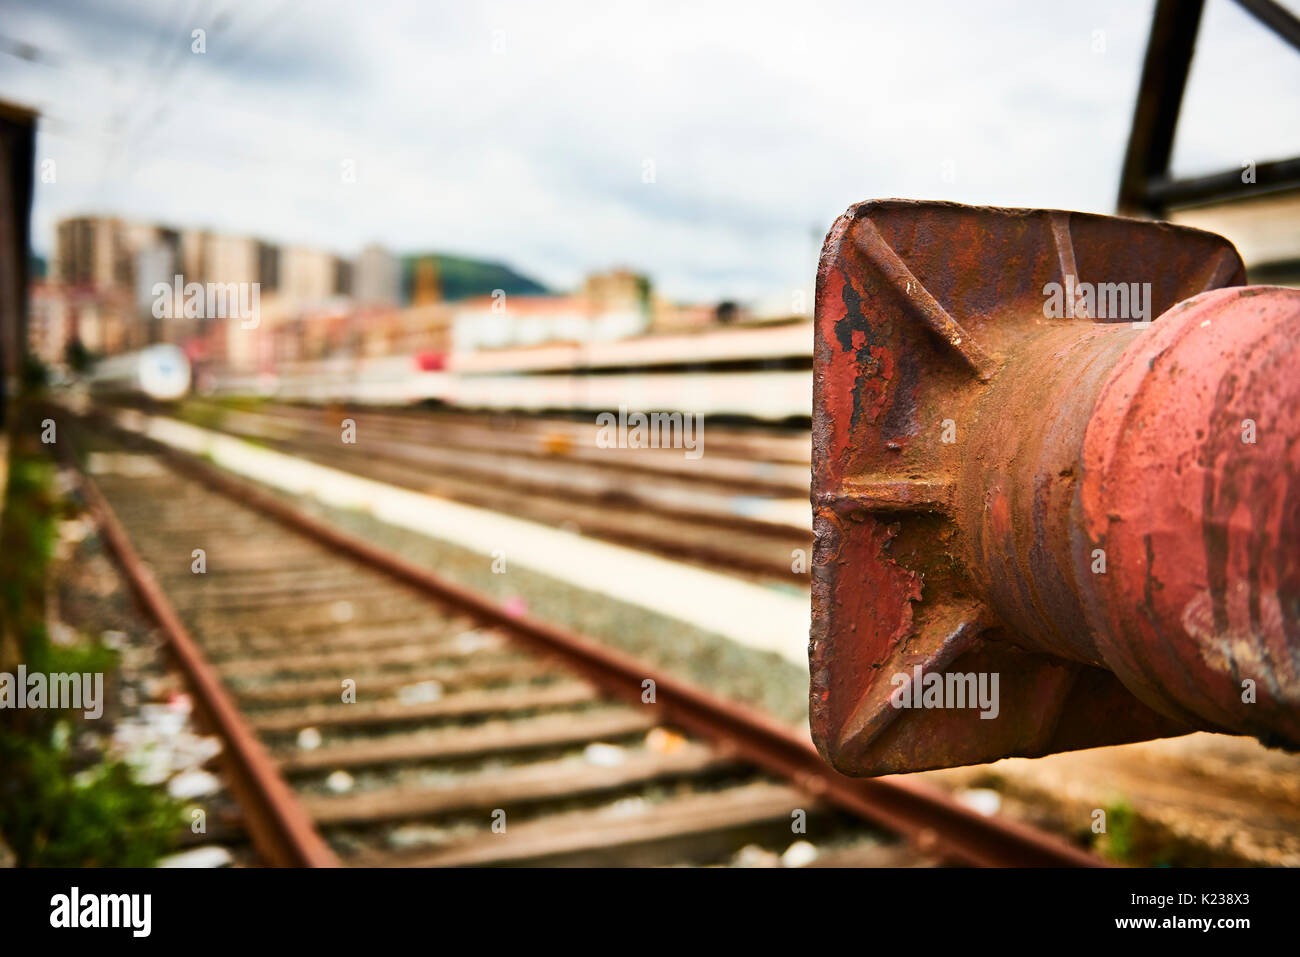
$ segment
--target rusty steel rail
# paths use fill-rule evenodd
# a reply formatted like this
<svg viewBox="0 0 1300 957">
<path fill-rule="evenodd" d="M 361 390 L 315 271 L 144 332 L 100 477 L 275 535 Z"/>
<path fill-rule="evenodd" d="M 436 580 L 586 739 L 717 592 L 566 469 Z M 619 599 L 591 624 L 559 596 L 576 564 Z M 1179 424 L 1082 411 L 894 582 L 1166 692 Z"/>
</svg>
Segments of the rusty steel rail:
<svg viewBox="0 0 1300 957">
<path fill-rule="evenodd" d="M 524 616 L 514 616 L 489 599 L 304 513 L 258 487 L 166 445 L 100 418 L 104 427 L 130 443 L 160 455 L 173 469 L 351 558 L 383 572 L 439 602 L 455 607 L 487 626 L 498 628 L 529 646 L 553 656 L 613 697 L 640 702 L 647 677 L 655 681 L 655 706 L 663 718 L 780 777 L 793 782 L 812 796 L 899 834 L 927 854 L 967 865 L 1030 867 L 1105 867 L 1100 859 L 1057 838 L 1015 822 L 987 817 L 919 784 L 894 780 L 862 780 L 844 776 L 826 764 L 809 740 L 755 711 L 719 698 L 689 683 L 667 675 L 651 674 L 645 665 L 576 632 Z"/>
<path fill-rule="evenodd" d="M 528 497 L 566 503 L 565 520 L 573 522 L 583 534 L 635 548 L 702 564 L 793 581 L 804 581 L 804 573 L 792 570 L 789 556 L 792 548 L 811 549 L 811 531 L 740 515 L 709 512 L 662 503 L 627 490 L 621 503 L 648 515 L 668 520 L 649 531 L 635 529 L 615 518 L 593 518 L 591 512 L 574 512 L 572 507 L 597 506 L 607 513 L 608 493 L 577 490 L 554 481 L 537 481 L 505 472 L 450 468 L 437 459 L 428 460 L 414 441 L 368 441 L 363 458 L 338 453 L 338 442 L 325 442 L 320 436 L 306 434 L 270 440 L 280 452 L 455 501 L 495 511 L 502 507 L 501 491 L 509 490 L 518 516 L 552 524 L 554 518 L 538 517 L 529 508 Z M 735 546 L 716 534 L 700 534 L 705 529 L 751 537 L 749 548 Z M 212 428 L 241 439 L 262 437 L 222 422 Z M 758 547 L 751 539 L 764 539 L 781 547 Z M 681 535 L 682 523 L 688 527 L 691 535 Z M 442 484 L 442 479 L 464 484 Z"/>
<path fill-rule="evenodd" d="M 147 613 L 157 622 L 194 696 L 196 707 L 203 721 L 223 742 L 223 760 L 230 786 L 243 812 L 243 822 L 262 860 L 274 866 L 303 867 L 338 867 L 338 859 L 317 831 L 307 813 L 248 724 L 147 566 L 142 562 L 111 507 L 89 475 L 81 471 L 81 488 L 93 517 Z"/>
</svg>

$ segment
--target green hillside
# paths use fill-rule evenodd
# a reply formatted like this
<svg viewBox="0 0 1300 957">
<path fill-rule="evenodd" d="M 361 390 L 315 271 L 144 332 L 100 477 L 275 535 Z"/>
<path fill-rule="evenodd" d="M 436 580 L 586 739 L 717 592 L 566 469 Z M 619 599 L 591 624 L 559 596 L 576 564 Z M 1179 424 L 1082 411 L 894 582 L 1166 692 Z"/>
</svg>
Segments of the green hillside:
<svg viewBox="0 0 1300 957">
<path fill-rule="evenodd" d="M 456 300 L 491 294 L 495 289 L 502 289 L 509 295 L 525 295 L 546 294 L 549 290 L 543 285 L 503 264 L 435 253 L 419 253 L 402 256 L 402 276 L 404 300 L 410 302 L 414 290 L 416 266 L 422 260 L 431 259 L 435 262 L 442 295 L 445 300 Z"/>
</svg>

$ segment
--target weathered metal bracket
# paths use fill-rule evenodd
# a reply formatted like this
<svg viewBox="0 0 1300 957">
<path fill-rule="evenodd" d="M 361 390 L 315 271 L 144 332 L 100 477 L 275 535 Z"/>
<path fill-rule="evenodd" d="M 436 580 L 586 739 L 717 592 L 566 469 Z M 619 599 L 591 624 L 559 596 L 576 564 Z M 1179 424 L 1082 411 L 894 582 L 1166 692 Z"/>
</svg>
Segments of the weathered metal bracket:
<svg viewBox="0 0 1300 957">
<path fill-rule="evenodd" d="M 834 224 L 819 267 L 815 334 L 813 622 L 810 645 L 812 730 L 820 751 L 841 772 L 868 775 L 967 764 L 1181 734 L 1200 728 L 1238 731 L 1300 745 L 1297 627 L 1296 538 L 1284 541 L 1284 525 L 1300 535 L 1300 515 L 1285 494 L 1298 467 L 1289 437 L 1297 434 L 1296 353 L 1281 340 L 1300 333 L 1300 294 L 1269 289 L 1268 317 L 1214 340 L 1186 331 L 1192 317 L 1166 313 L 1193 308 L 1197 322 L 1249 312 L 1248 290 L 1189 297 L 1244 282 L 1244 267 L 1230 242 L 1201 230 L 1062 211 L 999 209 L 891 200 L 857 204 Z M 1231 663 L 1207 663 L 1224 629 L 1178 634 L 1185 604 L 1215 591 L 1216 561 L 1243 575 L 1261 554 L 1278 567 L 1264 583 L 1273 620 L 1250 643 L 1273 650 L 1270 668 L 1255 669 L 1268 706 L 1236 708 Z M 1250 388 L 1272 417 L 1267 445 L 1231 450 L 1275 508 L 1214 544 L 1213 512 L 1188 490 L 1222 478 L 1223 433 L 1238 410 L 1220 409 L 1222 422 L 1184 430 L 1156 420 L 1160 414 L 1199 423 L 1229 377 L 1259 371 Z M 980 676 L 997 682 L 997 707 L 953 706 L 952 691 L 978 693 Z M 946 707 L 926 707 L 915 681 L 947 681 Z M 1053 283 L 1064 315 L 1049 317 Z M 1123 483 L 1156 484 L 1135 496 Z M 1120 286 L 1133 297 L 1119 316 Z M 1180 369 L 1179 357 L 1205 366 Z"/>
</svg>

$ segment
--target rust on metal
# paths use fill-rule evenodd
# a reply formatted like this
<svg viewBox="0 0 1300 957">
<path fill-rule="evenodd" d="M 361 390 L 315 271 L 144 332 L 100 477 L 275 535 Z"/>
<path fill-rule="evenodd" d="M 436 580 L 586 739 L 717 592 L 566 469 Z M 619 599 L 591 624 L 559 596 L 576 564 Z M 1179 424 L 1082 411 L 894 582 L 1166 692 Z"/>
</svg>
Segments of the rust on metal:
<svg viewBox="0 0 1300 957">
<path fill-rule="evenodd" d="M 722 754 L 741 758 L 782 778 L 793 781 L 812 798 L 837 806 L 915 842 L 933 842 L 932 854 L 955 862 L 978 866 L 1057 867 L 1105 867 L 1100 859 L 1055 837 L 1009 820 L 987 817 L 930 788 L 914 783 L 862 780 L 840 774 L 826 764 L 809 739 L 761 714 L 670 675 L 658 672 L 653 674 L 656 701 L 649 705 L 659 722 L 672 724 L 712 742 Z M 647 665 L 576 632 L 510 612 L 490 598 L 464 588 L 424 568 L 306 514 L 277 497 L 208 464 L 141 435 L 125 432 L 105 418 L 96 418 L 97 424 L 128 442 L 161 455 L 171 467 L 350 558 L 389 575 L 428 596 L 459 609 L 480 622 L 557 659 L 612 697 L 642 703 Z"/>
<path fill-rule="evenodd" d="M 1184 720 L 1296 747 L 1300 742 L 1300 555 L 1300 407 L 1300 291 L 1249 286 L 1203 294 L 1173 309 L 1139 345 L 1124 354 L 1108 379 L 1084 439 L 1077 539 L 1102 544 L 1117 574 L 1097 577 L 1085 596 L 1091 621 L 1097 621 L 1100 651 L 1120 678 L 1154 707 Z"/>
<path fill-rule="evenodd" d="M 813 621 L 810 645 L 812 729 L 818 749 L 845 774 L 877 775 L 1120 743 L 1204 729 L 1254 734 L 1268 742 L 1300 747 L 1300 625 L 1300 456 L 1300 352 L 1300 292 L 1246 287 L 1244 268 L 1230 242 L 1212 234 L 1175 226 L 1060 211 L 999 209 L 891 200 L 854 205 L 830 230 L 819 267 L 815 332 Z M 966 699 L 985 678 L 997 703 L 978 707 Z"/>
</svg>

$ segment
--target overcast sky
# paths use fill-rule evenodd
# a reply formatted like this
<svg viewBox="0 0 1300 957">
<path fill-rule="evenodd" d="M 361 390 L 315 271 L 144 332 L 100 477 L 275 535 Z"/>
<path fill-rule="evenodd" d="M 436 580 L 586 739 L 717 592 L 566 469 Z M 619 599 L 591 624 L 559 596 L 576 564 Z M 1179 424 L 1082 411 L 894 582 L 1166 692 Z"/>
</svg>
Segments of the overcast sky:
<svg viewBox="0 0 1300 957">
<path fill-rule="evenodd" d="M 0 0 L 0 97 L 36 107 L 43 113 L 37 160 L 54 159 L 57 182 L 38 185 L 33 227 L 36 249 L 48 254 L 57 218 L 90 211 L 216 229 L 352 252 L 373 240 L 400 251 L 431 249 L 501 260 L 559 289 L 574 285 L 587 271 L 621 264 L 647 272 L 662 292 L 683 299 L 754 298 L 809 284 L 821 238 L 834 217 L 859 199 L 895 196 L 1111 212 L 1153 6 L 1152 2 L 807 2 L 432 2 L 428 0 Z M 1300 56 L 1229 0 L 1208 0 L 1176 143 L 1175 172 L 1199 173 L 1300 154 Z M 195 28 L 206 29 L 206 53 L 190 52 Z M 13 40 L 35 50 L 15 56 Z"/>
</svg>

